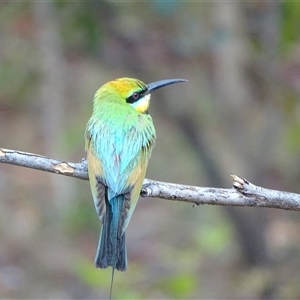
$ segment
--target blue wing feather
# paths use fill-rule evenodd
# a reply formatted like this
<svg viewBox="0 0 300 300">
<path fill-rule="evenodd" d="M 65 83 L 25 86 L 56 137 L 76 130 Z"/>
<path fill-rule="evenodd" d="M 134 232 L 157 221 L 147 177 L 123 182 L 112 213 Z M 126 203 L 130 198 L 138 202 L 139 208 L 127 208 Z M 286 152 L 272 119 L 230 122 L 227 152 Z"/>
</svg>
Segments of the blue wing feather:
<svg viewBox="0 0 300 300">
<path fill-rule="evenodd" d="M 90 119 L 87 126 L 86 134 L 90 181 L 95 205 L 102 223 L 102 227 L 97 254 L 95 261 L 97 267 L 105 268 L 109 265 L 120 270 L 125 270 L 127 265 L 126 249 L 125 244 L 125 231 L 137 202 L 144 177 L 155 139 L 155 131 L 150 115 L 141 115 L 126 105 L 127 113 L 123 114 L 112 122 L 112 118 L 109 118 L 105 115 L 95 117 Z"/>
<path fill-rule="evenodd" d="M 108 199 L 128 191 L 132 183 L 128 182 L 128 178 L 134 173 L 139 166 L 140 163 L 147 163 L 148 160 L 151 154 L 152 147 L 148 147 L 149 141 L 154 145 L 155 132 L 150 115 L 145 116 L 148 120 L 140 116 L 134 111 L 128 119 L 132 122 L 125 123 L 120 127 L 116 126 L 116 124 L 111 124 L 110 120 L 101 119 L 93 120 L 88 127 L 90 134 L 96 157 L 100 160 L 103 168 L 103 174 L 101 174 L 106 184 L 110 189 Z M 147 148 L 146 152 L 141 151 L 143 148 Z"/>
</svg>

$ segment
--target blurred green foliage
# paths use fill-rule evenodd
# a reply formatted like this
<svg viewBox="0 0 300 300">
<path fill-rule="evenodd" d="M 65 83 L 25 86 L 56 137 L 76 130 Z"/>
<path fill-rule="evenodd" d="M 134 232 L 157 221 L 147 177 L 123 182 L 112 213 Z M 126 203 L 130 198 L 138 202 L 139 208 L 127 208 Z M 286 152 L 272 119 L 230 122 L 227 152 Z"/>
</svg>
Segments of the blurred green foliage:
<svg viewBox="0 0 300 300">
<path fill-rule="evenodd" d="M 299 42 L 300 20 L 300 3 L 297 1 L 285 1 L 281 4 L 282 6 L 282 44 L 284 51 L 289 50 L 289 48 Z"/>
</svg>

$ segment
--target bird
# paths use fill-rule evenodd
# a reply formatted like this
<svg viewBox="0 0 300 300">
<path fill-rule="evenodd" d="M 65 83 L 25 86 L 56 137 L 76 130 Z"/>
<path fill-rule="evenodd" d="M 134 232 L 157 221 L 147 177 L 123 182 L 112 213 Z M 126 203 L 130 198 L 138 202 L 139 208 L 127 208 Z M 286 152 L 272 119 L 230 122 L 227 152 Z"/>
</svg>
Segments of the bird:
<svg viewBox="0 0 300 300">
<path fill-rule="evenodd" d="M 152 92 L 165 86 L 186 81 L 185 79 L 166 79 L 146 84 L 139 79 L 123 77 L 108 82 L 101 86 L 95 94 L 93 101 L 93 113 L 86 126 L 85 135 L 85 149 L 87 154 L 88 172 L 91 190 L 96 210 L 102 224 L 98 246 L 95 259 L 95 267 L 100 268 L 112 267 L 112 274 L 110 296 L 111 296 L 114 274 L 114 270 L 125 271 L 127 267 L 127 254 L 125 240 L 125 231 L 138 201 L 150 156 L 155 144 L 156 134 L 152 119 L 148 111 Z"/>
</svg>

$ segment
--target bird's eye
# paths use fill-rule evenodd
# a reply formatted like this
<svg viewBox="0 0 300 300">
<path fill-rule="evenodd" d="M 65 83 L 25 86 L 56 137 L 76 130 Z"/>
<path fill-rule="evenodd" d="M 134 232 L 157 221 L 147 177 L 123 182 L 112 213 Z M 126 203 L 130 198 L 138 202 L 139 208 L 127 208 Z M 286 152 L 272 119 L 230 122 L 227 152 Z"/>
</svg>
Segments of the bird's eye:
<svg viewBox="0 0 300 300">
<path fill-rule="evenodd" d="M 140 99 L 141 95 L 141 93 L 139 92 L 133 92 L 130 97 L 129 96 L 126 100 L 127 103 L 132 103 L 130 104 L 134 103 Z"/>
<path fill-rule="evenodd" d="M 138 92 L 134 92 L 132 95 L 132 97 L 135 101 L 136 100 L 139 98 L 139 93 Z"/>
</svg>

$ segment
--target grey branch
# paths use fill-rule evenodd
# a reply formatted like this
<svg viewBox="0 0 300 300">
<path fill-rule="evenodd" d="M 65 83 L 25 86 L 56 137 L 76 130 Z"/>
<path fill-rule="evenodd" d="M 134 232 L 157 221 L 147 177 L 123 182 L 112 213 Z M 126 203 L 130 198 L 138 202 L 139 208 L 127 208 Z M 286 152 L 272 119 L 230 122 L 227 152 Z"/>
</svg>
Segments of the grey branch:
<svg viewBox="0 0 300 300">
<path fill-rule="evenodd" d="M 228 206 L 265 207 L 296 211 L 300 211 L 300 194 L 291 193 L 282 191 L 267 189 L 254 185 L 248 181 L 235 175 L 230 175 L 233 181 L 233 188 L 223 189 L 225 188 L 214 188 L 175 184 L 145 179 L 141 193 L 141 197 L 154 197 L 169 200 L 181 201 L 191 203 L 195 206 L 206 204 Z M 73 177 L 85 180 L 88 180 L 87 161 L 84 159 L 77 163 L 66 162 L 61 160 L 57 160 L 35 154 L 0 148 L 0 163 L 5 163 L 39 170 Z"/>
</svg>

